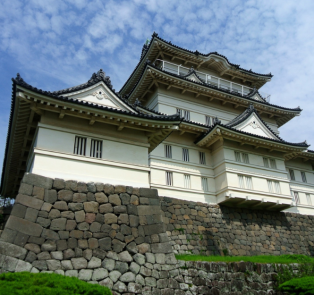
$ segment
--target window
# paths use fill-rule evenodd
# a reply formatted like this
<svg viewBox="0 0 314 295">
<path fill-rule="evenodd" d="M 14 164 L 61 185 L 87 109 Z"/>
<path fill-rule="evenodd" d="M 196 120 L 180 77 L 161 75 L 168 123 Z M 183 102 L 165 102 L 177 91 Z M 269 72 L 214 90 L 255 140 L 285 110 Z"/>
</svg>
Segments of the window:
<svg viewBox="0 0 314 295">
<path fill-rule="evenodd" d="M 270 163 L 270 167 L 273 169 L 277 169 L 276 163 L 275 159 L 269 159 Z"/>
<path fill-rule="evenodd" d="M 184 186 L 185 188 L 189 188 L 190 190 L 191 186 L 191 180 L 190 175 L 184 175 Z"/>
<path fill-rule="evenodd" d="M 310 194 L 306 194 L 307 201 L 308 205 L 312 205 L 311 196 Z"/>
<path fill-rule="evenodd" d="M 289 168 L 290 179 L 294 181 L 295 181 L 295 177 L 294 170 L 290 169 Z"/>
<path fill-rule="evenodd" d="M 184 117 L 185 120 L 190 120 L 190 111 L 184 110 L 177 108 L 177 114 L 181 115 L 180 116 L 180 117 Z"/>
<path fill-rule="evenodd" d="M 300 201 L 298 192 L 293 192 L 294 198 L 294 200 L 296 204 L 300 204 Z"/>
<path fill-rule="evenodd" d="M 242 159 L 244 163 L 249 164 L 249 158 L 248 154 L 244 153 L 242 153 Z"/>
<path fill-rule="evenodd" d="M 183 148 L 182 150 L 183 154 L 182 152 L 182 157 L 183 161 L 189 162 L 189 150 L 187 148 Z"/>
<path fill-rule="evenodd" d="M 171 172 L 166 171 L 166 184 L 169 186 L 173 186 L 173 173 Z"/>
<path fill-rule="evenodd" d="M 269 165 L 268 158 L 263 157 L 264 167 L 269 168 Z"/>
<path fill-rule="evenodd" d="M 237 151 L 234 151 L 235 155 L 235 158 L 237 162 L 242 162 L 248 164 L 249 164 L 249 157 L 247 153 L 241 153 Z"/>
<path fill-rule="evenodd" d="M 241 156 L 240 152 L 235 151 L 234 154 L 235 152 L 235 158 L 237 162 L 241 162 Z"/>
<path fill-rule="evenodd" d="M 102 142 L 103 141 L 99 140 L 92 139 L 91 142 L 90 153 L 90 157 L 101 158 L 102 158 Z"/>
<path fill-rule="evenodd" d="M 245 188 L 253 190 L 251 189 L 253 189 L 252 178 L 253 177 L 241 175 L 238 175 L 239 184 L 240 188 Z"/>
<path fill-rule="evenodd" d="M 75 139 L 74 150 L 74 154 L 80 155 L 84 155 L 85 157 L 86 153 L 86 144 L 87 138 L 81 137 L 76 136 Z"/>
<path fill-rule="evenodd" d="M 301 177 L 303 182 L 306 183 L 307 183 L 306 175 L 305 172 L 301 171 Z"/>
<path fill-rule="evenodd" d="M 168 158 L 172 158 L 172 146 L 170 145 L 165 145 L 165 157 Z"/>
<path fill-rule="evenodd" d="M 267 180 L 268 188 L 269 192 L 273 193 L 277 193 L 279 194 L 281 193 L 280 186 L 279 182 L 277 181 Z"/>
<path fill-rule="evenodd" d="M 205 165 L 206 165 L 206 160 L 205 153 L 203 152 L 199 152 L 199 156 L 200 164 Z"/>
<path fill-rule="evenodd" d="M 205 118 L 205 124 L 209 126 L 211 126 L 213 123 L 213 119 L 209 116 L 206 115 Z"/>
<path fill-rule="evenodd" d="M 202 177 L 201 179 L 202 189 L 204 191 L 208 191 L 208 183 L 207 178 Z"/>
</svg>

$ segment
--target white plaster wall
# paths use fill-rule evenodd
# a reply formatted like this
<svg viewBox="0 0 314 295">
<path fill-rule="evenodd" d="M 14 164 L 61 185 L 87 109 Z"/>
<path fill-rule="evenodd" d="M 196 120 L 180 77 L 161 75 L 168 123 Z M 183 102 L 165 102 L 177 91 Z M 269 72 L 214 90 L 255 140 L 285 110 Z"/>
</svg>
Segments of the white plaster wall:
<svg viewBox="0 0 314 295">
<path fill-rule="evenodd" d="M 29 172 L 53 178 L 62 178 L 68 180 L 72 179 L 86 182 L 90 181 L 95 182 L 100 182 L 114 184 L 120 184 L 138 187 L 149 187 L 149 169 L 144 170 L 136 169 L 136 167 L 128 167 L 125 165 L 120 167 L 102 163 L 101 160 L 97 160 L 87 159 L 83 157 L 76 156 L 71 158 L 63 157 L 57 154 L 50 155 L 37 153 L 35 149 L 33 165 Z"/>
</svg>

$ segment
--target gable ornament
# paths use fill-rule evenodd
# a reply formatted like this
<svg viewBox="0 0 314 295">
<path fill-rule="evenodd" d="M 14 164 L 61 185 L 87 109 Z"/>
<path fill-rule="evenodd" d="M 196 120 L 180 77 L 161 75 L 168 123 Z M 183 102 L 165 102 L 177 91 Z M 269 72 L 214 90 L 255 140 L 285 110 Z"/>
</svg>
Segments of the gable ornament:
<svg viewBox="0 0 314 295">
<path fill-rule="evenodd" d="M 103 90 L 96 90 L 93 94 L 93 96 L 97 96 L 95 97 L 100 100 L 104 99 L 108 99 L 107 95 L 105 94 Z"/>
</svg>

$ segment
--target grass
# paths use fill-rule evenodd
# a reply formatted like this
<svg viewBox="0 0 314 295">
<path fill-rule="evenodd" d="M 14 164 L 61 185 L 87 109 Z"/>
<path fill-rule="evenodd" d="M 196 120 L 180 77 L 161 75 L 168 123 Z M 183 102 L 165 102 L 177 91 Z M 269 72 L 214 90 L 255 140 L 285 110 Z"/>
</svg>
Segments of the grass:
<svg viewBox="0 0 314 295">
<path fill-rule="evenodd" d="M 288 292 L 290 294 L 304 294 L 310 295 L 310 294 L 314 295 L 314 278 L 313 276 L 311 277 L 295 278 L 280 285 L 278 289 L 284 292 Z"/>
<path fill-rule="evenodd" d="M 259 263 L 273 263 L 280 264 L 301 263 L 314 263 L 314 258 L 304 255 L 289 255 L 273 256 L 269 255 L 251 256 L 207 256 L 197 255 L 183 254 L 179 254 L 175 256 L 178 260 L 191 261 L 198 261 L 221 262 L 239 262 L 241 261 Z"/>
<path fill-rule="evenodd" d="M 106 287 L 87 283 L 75 278 L 56 274 L 42 273 L 37 273 L 37 274 L 26 272 L 22 272 L 18 273 L 7 273 L 0 275 L 0 295 L 8 295 L 6 294 L 15 295 L 76 295 L 80 294 L 89 295 L 112 295 L 111 291 Z"/>
</svg>

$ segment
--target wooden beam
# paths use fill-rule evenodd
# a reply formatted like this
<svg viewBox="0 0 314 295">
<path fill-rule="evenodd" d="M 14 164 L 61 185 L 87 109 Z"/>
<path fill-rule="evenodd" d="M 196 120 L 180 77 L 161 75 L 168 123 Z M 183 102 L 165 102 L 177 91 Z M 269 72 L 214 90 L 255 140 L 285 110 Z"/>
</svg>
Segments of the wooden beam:
<svg viewBox="0 0 314 295">
<path fill-rule="evenodd" d="M 61 110 L 59 116 L 60 119 L 63 119 L 65 115 L 65 110 Z"/>
<path fill-rule="evenodd" d="M 183 89 L 181 92 L 181 94 L 184 94 L 186 91 L 186 89 Z"/>
<path fill-rule="evenodd" d="M 92 116 L 89 122 L 89 125 L 93 125 L 94 124 L 96 120 L 95 116 Z"/>
<path fill-rule="evenodd" d="M 173 85 L 168 85 L 166 89 L 166 90 L 170 90 L 170 89 L 172 86 Z"/>
<path fill-rule="evenodd" d="M 124 123 L 120 123 L 120 124 L 117 129 L 119 131 L 123 130 L 124 126 Z"/>
<path fill-rule="evenodd" d="M 198 98 L 200 95 L 200 93 L 197 93 L 195 96 L 195 98 Z"/>
</svg>

